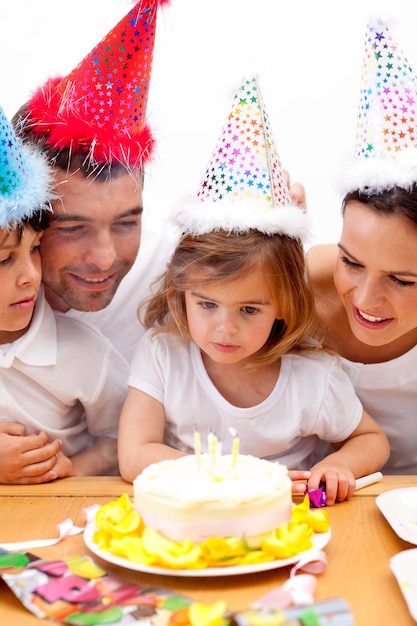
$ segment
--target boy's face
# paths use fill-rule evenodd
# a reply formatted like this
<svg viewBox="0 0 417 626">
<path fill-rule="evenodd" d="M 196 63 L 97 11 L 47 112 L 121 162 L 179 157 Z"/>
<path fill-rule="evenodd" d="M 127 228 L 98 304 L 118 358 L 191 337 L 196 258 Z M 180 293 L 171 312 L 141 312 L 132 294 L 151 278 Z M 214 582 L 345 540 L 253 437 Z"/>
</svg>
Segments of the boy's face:
<svg viewBox="0 0 417 626">
<path fill-rule="evenodd" d="M 16 340 L 26 332 L 32 317 L 41 279 L 40 242 L 42 233 L 37 233 L 26 227 L 21 238 L 17 228 L 9 232 L 0 229 L 0 343 L 5 344 Z"/>
<path fill-rule="evenodd" d="M 85 177 L 79 173 L 69 173 L 55 169 L 56 190 L 60 197 L 53 202 L 53 212 L 48 229 L 44 233 L 41 248 L 43 279 L 47 300 L 55 310 L 64 312 L 72 308 L 81 311 L 97 311 L 105 308 L 112 300 L 121 281 L 133 265 L 139 249 L 141 230 L 142 198 L 141 181 L 126 173 L 105 181 Z"/>
</svg>

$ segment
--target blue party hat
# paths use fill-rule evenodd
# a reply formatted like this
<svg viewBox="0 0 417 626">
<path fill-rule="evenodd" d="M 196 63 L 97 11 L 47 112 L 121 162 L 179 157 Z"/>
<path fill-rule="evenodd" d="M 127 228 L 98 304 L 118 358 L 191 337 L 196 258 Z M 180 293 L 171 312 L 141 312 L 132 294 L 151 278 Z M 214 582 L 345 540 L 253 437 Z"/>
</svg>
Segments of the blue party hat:
<svg viewBox="0 0 417 626">
<path fill-rule="evenodd" d="M 50 208 L 49 202 L 53 198 L 52 189 L 52 175 L 46 161 L 39 152 L 20 143 L 15 134 L 2 108 L 0 106 L 0 229 L 7 229 L 13 228 L 38 210 Z"/>
</svg>

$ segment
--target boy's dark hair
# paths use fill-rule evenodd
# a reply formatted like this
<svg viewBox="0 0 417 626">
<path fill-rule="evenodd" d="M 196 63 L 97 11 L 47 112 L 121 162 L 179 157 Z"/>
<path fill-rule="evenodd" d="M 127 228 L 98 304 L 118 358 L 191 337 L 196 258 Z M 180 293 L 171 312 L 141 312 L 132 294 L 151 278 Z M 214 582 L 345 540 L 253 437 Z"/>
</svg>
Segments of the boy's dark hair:
<svg viewBox="0 0 417 626">
<path fill-rule="evenodd" d="M 49 212 L 44 210 L 39 210 L 31 215 L 31 216 L 23 220 L 18 226 L 18 232 L 19 238 L 21 238 L 26 227 L 31 229 L 36 232 L 40 232 L 45 231 L 49 224 Z"/>
</svg>

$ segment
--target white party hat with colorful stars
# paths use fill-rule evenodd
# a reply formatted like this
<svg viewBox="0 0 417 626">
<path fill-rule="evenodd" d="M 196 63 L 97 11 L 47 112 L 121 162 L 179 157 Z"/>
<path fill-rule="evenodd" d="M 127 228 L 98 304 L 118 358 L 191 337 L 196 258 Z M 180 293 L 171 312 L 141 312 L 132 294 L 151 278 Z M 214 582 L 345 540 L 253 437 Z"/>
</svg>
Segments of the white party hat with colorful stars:
<svg viewBox="0 0 417 626">
<path fill-rule="evenodd" d="M 46 161 L 41 154 L 28 146 L 22 145 L 16 136 L 2 108 L 0 106 L 0 228 L 8 230 L 14 228 L 26 218 L 30 218 L 37 211 L 50 208 L 50 201 L 53 197 L 52 190 L 52 175 Z"/>
<path fill-rule="evenodd" d="M 216 230 L 243 232 L 253 229 L 269 234 L 281 234 L 303 239 L 307 234 L 309 227 L 309 220 L 303 210 L 292 202 L 283 173 L 278 153 L 256 77 L 244 81 L 234 98 L 231 111 L 207 166 L 196 200 L 186 204 L 177 211 L 175 220 L 182 233 L 197 235 Z"/>
<path fill-rule="evenodd" d="M 399 46 L 394 40 L 383 18 L 375 18 L 368 23 L 362 67 L 360 99 L 359 103 L 353 168 L 344 174 L 344 180 L 341 184 L 345 191 L 359 190 L 370 194 L 385 191 L 396 186 L 408 188 L 417 181 L 417 77 Z"/>
</svg>

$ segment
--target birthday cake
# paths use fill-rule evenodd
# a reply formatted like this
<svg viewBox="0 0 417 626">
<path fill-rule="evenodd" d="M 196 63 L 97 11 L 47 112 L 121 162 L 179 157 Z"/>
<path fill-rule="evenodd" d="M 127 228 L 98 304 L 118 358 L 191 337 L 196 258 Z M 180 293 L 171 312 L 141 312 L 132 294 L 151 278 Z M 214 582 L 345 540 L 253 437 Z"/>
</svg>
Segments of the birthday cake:
<svg viewBox="0 0 417 626">
<path fill-rule="evenodd" d="M 256 545 L 263 536 L 291 519 L 292 503 L 292 484 L 285 466 L 247 455 L 226 455 L 217 457 L 215 469 L 209 454 L 202 454 L 197 458 L 194 454 L 174 460 L 165 460 L 148 466 L 134 481 L 134 506 L 145 524 L 169 539 L 179 542 L 189 539 L 195 544 L 213 537 L 244 537 L 250 545 Z"/>
</svg>

